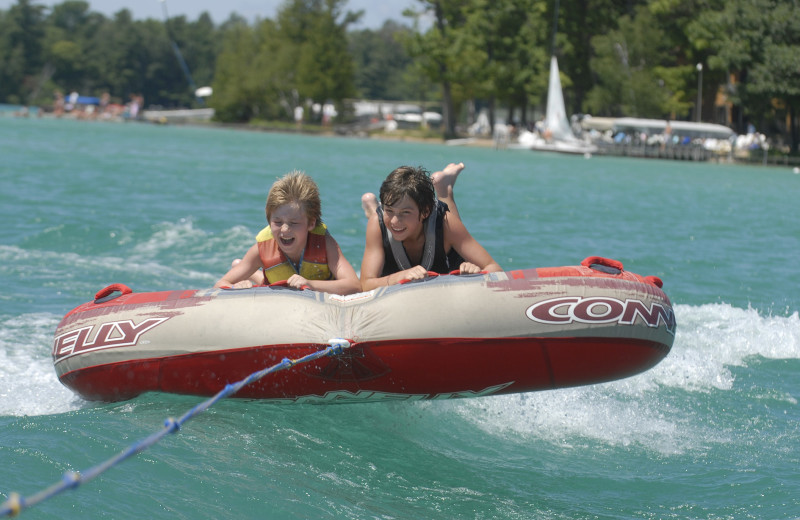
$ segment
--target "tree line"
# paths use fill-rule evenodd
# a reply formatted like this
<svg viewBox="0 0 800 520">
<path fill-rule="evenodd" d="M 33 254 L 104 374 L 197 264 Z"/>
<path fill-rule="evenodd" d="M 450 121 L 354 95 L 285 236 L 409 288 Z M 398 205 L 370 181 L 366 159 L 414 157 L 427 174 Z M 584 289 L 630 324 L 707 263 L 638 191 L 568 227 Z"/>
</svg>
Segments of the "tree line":
<svg viewBox="0 0 800 520">
<path fill-rule="evenodd" d="M 388 21 L 379 30 L 352 28 L 364 13 L 348 11 L 346 0 L 284 0 L 275 17 L 250 22 L 234 14 L 217 26 L 205 12 L 192 22 L 183 16 L 135 21 L 125 8 L 109 18 L 90 10 L 88 2 L 72 0 L 47 8 L 28 0 L 19 0 L 6 11 L 0 10 L 0 100 L 11 103 L 48 106 L 54 90 L 99 96 L 103 91 L 124 102 L 131 95 L 143 95 L 147 104 L 167 107 L 198 106 L 202 101 L 194 96 L 195 86 L 211 85 L 214 93 L 207 101 L 220 121 L 241 122 L 257 119 L 292 121 L 294 107 L 310 102 L 335 104 L 340 122 L 352 117 L 348 101 L 357 98 L 380 100 L 410 100 L 442 108 L 445 135 L 456 135 L 457 125 L 470 121 L 477 109 L 486 108 L 493 123 L 496 110 L 503 107 L 517 123 L 527 124 L 546 99 L 550 55 L 558 56 L 567 112 L 727 123 L 742 134 L 749 125 L 797 150 L 800 97 L 800 6 L 795 0 L 431 0 L 418 0 L 401 21 Z"/>
</svg>

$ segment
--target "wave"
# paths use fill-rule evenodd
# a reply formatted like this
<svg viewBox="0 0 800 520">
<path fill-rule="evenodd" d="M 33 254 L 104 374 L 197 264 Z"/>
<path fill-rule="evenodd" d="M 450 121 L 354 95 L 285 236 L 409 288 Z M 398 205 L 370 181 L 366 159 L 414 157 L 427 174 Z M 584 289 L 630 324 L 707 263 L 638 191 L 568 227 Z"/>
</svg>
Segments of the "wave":
<svg viewBox="0 0 800 520">
<path fill-rule="evenodd" d="M 675 343 L 671 352 L 660 364 L 640 375 L 610 383 L 577 388 L 455 402 L 457 408 L 487 427 L 534 433 L 545 425 L 555 431 L 570 432 L 594 431 L 599 438 L 625 440 L 626 436 L 614 428 L 637 426 L 636 430 L 661 436 L 680 425 L 664 423 L 664 410 L 651 401 L 670 397 L 670 392 L 697 393 L 734 390 L 735 380 L 731 367 L 741 367 L 756 359 L 800 359 L 800 318 L 797 313 L 787 317 L 763 316 L 753 309 L 739 309 L 726 304 L 707 304 L 699 306 L 679 305 L 675 308 L 678 325 Z M 83 402 L 59 383 L 53 370 L 51 357 L 52 335 L 61 317 L 54 314 L 32 313 L 0 319 L 0 415 L 37 415 L 66 412 L 80 407 Z M 487 414 L 472 414 L 476 410 L 490 410 L 486 422 L 478 418 Z M 784 399 L 793 400 L 788 394 Z"/>
<path fill-rule="evenodd" d="M 63 413 L 81 408 L 86 403 L 58 382 L 52 363 L 51 352 L 54 331 L 61 317 L 52 314 L 38 313 L 8 318 L 0 318 L 0 416 L 33 416 Z"/>
<path fill-rule="evenodd" d="M 417 402 L 404 405 L 436 424 L 444 422 L 459 431 L 481 430 L 483 434 L 507 443 L 540 443 L 557 450 L 597 445 L 625 449 L 633 446 L 665 455 L 708 451 L 715 446 L 751 442 L 758 433 L 741 431 L 737 424 L 721 424 L 713 419 L 722 406 L 745 410 L 755 401 L 774 408 L 797 405 L 797 398 L 784 389 L 776 388 L 759 372 L 761 365 L 774 360 L 800 360 L 800 317 L 796 312 L 789 316 L 764 315 L 751 308 L 739 308 L 726 304 L 706 304 L 698 306 L 677 305 L 675 309 L 678 326 L 675 342 L 669 355 L 652 369 L 636 376 L 609 383 L 549 391 L 443 402 Z M 67 413 L 92 405 L 73 394 L 57 380 L 51 359 L 52 335 L 61 317 L 50 313 L 30 313 L 9 317 L 0 316 L 0 416 L 34 416 Z M 800 365 L 789 362 L 787 378 L 800 377 Z M 161 398 L 153 394 L 138 399 L 158 402 Z M 753 394 L 753 388 L 768 388 Z"/>
<path fill-rule="evenodd" d="M 699 306 L 679 305 L 675 307 L 678 329 L 672 351 L 660 364 L 639 375 L 610 383 L 544 392 L 503 396 L 450 403 L 452 412 L 490 434 L 523 442 L 537 440 L 564 446 L 592 442 L 615 446 L 640 445 L 664 454 L 682 453 L 687 450 L 706 450 L 710 445 L 729 442 L 741 433 L 706 421 L 709 410 L 715 408 L 719 394 L 730 393 L 732 401 L 745 400 L 738 395 L 750 390 L 736 387 L 735 367 L 758 366 L 762 360 L 800 359 L 800 318 L 797 313 L 787 317 L 763 316 L 753 309 L 741 309 L 725 304 L 707 304 Z M 789 393 L 773 390 L 755 398 L 796 405 L 798 400 Z"/>
<path fill-rule="evenodd" d="M 40 247 L 0 245 L 0 275 L 9 280 L 11 291 L 24 293 L 30 290 L 30 282 L 17 281 L 38 273 L 38 279 L 47 276 L 56 278 L 42 280 L 42 284 L 50 289 L 57 284 L 63 292 L 86 294 L 86 300 L 105 284 L 114 282 L 139 284 L 135 289 L 143 291 L 182 287 L 210 287 L 229 267 L 234 258 L 241 257 L 253 241 L 254 233 L 243 226 L 237 226 L 215 233 L 197 228 L 190 217 L 174 222 L 166 222 L 151 226 L 144 232 L 133 233 L 108 230 L 94 230 L 95 234 L 109 237 L 114 246 L 101 251 L 88 248 L 82 252 L 52 250 L 41 247 L 48 244 L 69 242 L 69 239 L 46 237 L 53 230 L 45 230 L 36 242 L 41 242 Z"/>
</svg>

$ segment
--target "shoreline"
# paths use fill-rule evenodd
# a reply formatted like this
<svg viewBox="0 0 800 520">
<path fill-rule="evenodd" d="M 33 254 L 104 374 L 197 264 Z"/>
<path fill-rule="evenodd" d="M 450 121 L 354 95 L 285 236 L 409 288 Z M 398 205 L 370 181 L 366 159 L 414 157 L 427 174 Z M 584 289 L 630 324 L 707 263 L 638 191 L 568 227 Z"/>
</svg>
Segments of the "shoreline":
<svg viewBox="0 0 800 520">
<path fill-rule="evenodd" d="M 10 117 L 18 119 L 39 118 L 108 123 L 144 123 L 156 125 L 166 125 L 216 128 L 243 131 L 294 134 L 301 135 L 368 139 L 454 146 L 463 146 L 481 148 L 492 148 L 498 151 L 512 150 L 536 153 L 541 150 L 528 150 L 514 143 L 501 142 L 489 137 L 462 137 L 449 140 L 439 137 L 431 137 L 403 134 L 401 129 L 397 134 L 358 132 L 349 131 L 343 126 L 326 128 L 310 125 L 298 128 L 288 125 L 278 125 L 243 123 L 226 123 L 203 120 L 168 121 L 164 119 L 150 118 L 143 117 L 139 119 L 109 118 L 80 118 L 72 116 L 56 116 L 50 113 L 22 115 L 14 112 L 0 112 L 0 117 Z M 610 157 L 627 157 L 643 159 L 657 159 L 682 162 L 701 162 L 784 168 L 789 168 L 796 174 L 800 174 L 800 157 L 785 156 L 770 156 L 759 150 L 761 157 L 755 158 L 752 153 L 746 158 L 729 154 L 719 155 L 697 147 L 674 148 L 668 155 L 652 147 L 612 146 L 601 146 L 598 151 L 585 157 L 601 156 Z M 148 111 L 144 111 L 145 117 Z"/>
<path fill-rule="evenodd" d="M 482 148 L 492 148 L 498 151 L 510 150 L 537 153 L 538 152 L 563 154 L 559 152 L 527 149 L 515 143 L 501 142 L 489 137 L 477 137 L 473 136 L 456 138 L 449 140 L 439 137 L 429 137 L 400 134 L 337 131 L 337 127 L 326 129 L 315 126 L 313 130 L 245 123 L 221 123 L 210 121 L 201 122 L 169 123 L 170 124 L 192 126 L 206 126 L 238 130 L 325 136 L 331 137 L 356 138 L 444 145 L 449 146 L 464 146 Z M 698 147 L 686 146 L 675 146 L 667 153 L 657 147 L 649 146 L 638 147 L 628 146 L 601 145 L 599 150 L 588 156 L 625 157 L 644 159 L 659 159 L 668 161 L 731 164 L 785 168 L 795 168 L 794 173 L 800 173 L 800 157 L 782 156 L 767 156 L 757 159 L 738 157 L 732 154 L 721 155 Z"/>
</svg>

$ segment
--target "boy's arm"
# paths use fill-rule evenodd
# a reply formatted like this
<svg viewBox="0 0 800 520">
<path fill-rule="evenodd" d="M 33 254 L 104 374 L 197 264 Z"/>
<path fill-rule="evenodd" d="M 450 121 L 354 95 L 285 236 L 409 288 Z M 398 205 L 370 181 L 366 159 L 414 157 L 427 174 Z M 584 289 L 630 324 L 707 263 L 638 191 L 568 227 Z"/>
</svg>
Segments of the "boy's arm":
<svg viewBox="0 0 800 520">
<path fill-rule="evenodd" d="M 248 280 L 258 269 L 262 267 L 261 261 L 258 252 L 258 247 L 255 243 L 247 252 L 240 262 L 234 266 L 221 278 L 215 283 L 214 288 L 225 287 L 233 287 L 236 283 Z"/>
<path fill-rule="evenodd" d="M 382 237 L 377 214 L 373 214 L 369 219 L 367 225 L 364 254 L 362 260 L 360 277 L 361 291 L 367 291 L 383 285 L 389 285 L 385 277 L 380 277 L 385 261 L 385 255 L 382 243 Z"/>
<path fill-rule="evenodd" d="M 481 271 L 492 272 L 502 271 L 502 268 L 468 231 L 461 220 L 457 218 L 450 218 L 446 212 L 444 222 L 444 239 L 446 251 L 448 245 L 454 248 L 466 262 L 474 264 L 479 267 Z"/>
</svg>

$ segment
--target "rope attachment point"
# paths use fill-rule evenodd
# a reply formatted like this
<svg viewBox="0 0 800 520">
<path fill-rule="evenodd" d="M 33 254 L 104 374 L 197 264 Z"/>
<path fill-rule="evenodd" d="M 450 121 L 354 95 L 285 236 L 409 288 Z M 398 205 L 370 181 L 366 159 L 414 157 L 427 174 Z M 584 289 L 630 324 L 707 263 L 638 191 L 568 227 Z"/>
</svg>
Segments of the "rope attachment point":
<svg viewBox="0 0 800 520">
<path fill-rule="evenodd" d="M 329 355 L 338 355 L 342 353 L 346 349 L 351 347 L 353 343 L 349 340 L 341 338 L 334 338 L 329 340 L 329 348 L 331 349 Z"/>
</svg>

